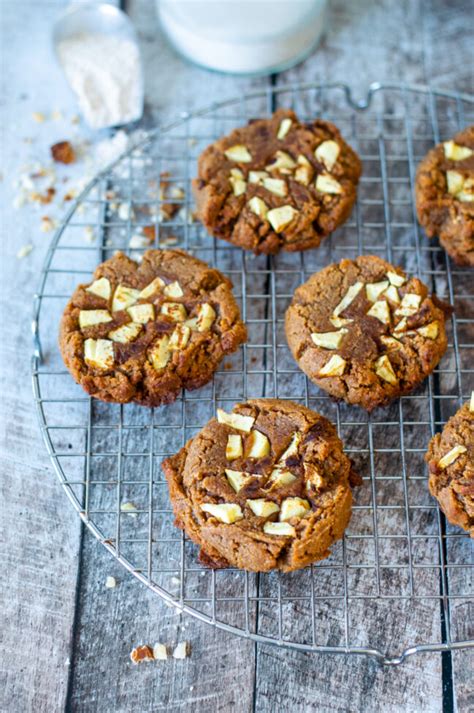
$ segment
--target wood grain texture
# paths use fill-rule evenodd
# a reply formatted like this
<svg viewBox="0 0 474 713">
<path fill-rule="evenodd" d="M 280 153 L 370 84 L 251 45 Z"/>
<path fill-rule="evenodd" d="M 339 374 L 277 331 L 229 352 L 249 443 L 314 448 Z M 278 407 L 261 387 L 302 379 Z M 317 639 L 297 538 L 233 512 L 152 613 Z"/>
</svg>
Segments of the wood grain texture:
<svg viewBox="0 0 474 713">
<path fill-rule="evenodd" d="M 31 301 L 50 236 L 38 233 L 37 220 L 12 209 L 13 192 L 10 184 L 32 149 L 21 139 L 34 134 L 39 158 L 52 141 L 67 138 L 52 124 L 34 125 L 30 113 L 58 107 L 75 114 L 75 105 L 53 60 L 49 40 L 51 22 L 64 4 L 61 0 L 33 2 L 4 0 L 0 17 L 2 64 L 9 69 L 2 82 L 2 122 L 5 148 L 1 181 L 3 274 L 2 325 L 9 324 L 8 337 L 1 340 L 4 431 L 0 451 L 3 472 L 0 511 L 0 548 L 6 568 L 0 587 L 3 615 L 0 643 L 0 709 L 20 711 L 94 710 L 221 711 L 337 711 L 436 712 L 444 710 L 440 655 L 414 656 L 398 669 L 383 669 L 368 659 L 334 656 L 314 656 L 252 643 L 225 634 L 191 618 L 177 615 L 121 568 L 89 533 L 82 536 L 79 522 L 53 474 L 38 430 L 32 404 L 29 375 Z M 401 3 L 335 0 L 331 5 L 330 29 L 320 49 L 302 65 L 279 76 L 277 82 L 342 80 L 352 85 L 356 95 L 363 95 L 370 81 L 431 82 L 434 86 L 472 92 L 472 36 L 466 18 L 473 5 L 469 2 L 405 0 Z M 165 43 L 156 25 L 152 1 L 130 0 L 127 7 L 137 26 L 146 70 L 147 103 L 144 124 L 151 124 L 255 87 L 264 87 L 269 80 L 226 77 L 189 66 Z M 127 656 L 136 643 L 177 642 L 186 639 L 192 644 L 190 659 L 134 667 Z M 461 713 L 474 710 L 472 674 L 474 654 L 459 651 L 452 656 L 456 709 Z M 460 606 L 454 624 L 468 634 L 469 612 Z M 36 247 L 29 257 L 19 263 L 15 257 L 20 245 L 31 242 Z M 328 636 L 340 636 L 338 615 L 328 615 Z M 118 587 L 109 590 L 103 585 L 108 574 L 117 577 Z M 424 619 L 427 632 L 436 632 L 438 620 Z M 350 438 L 365 438 L 367 434 L 354 428 Z M 298 625 L 303 626 L 305 611 L 295 612 Z M 11 651 L 23 652 L 12 660 Z"/>
</svg>

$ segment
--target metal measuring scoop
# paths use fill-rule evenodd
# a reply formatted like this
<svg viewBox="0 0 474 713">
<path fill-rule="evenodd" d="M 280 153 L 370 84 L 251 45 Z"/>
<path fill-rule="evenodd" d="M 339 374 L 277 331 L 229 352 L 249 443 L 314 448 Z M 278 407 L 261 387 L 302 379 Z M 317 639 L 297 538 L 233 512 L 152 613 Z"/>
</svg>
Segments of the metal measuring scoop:
<svg viewBox="0 0 474 713">
<path fill-rule="evenodd" d="M 132 23 L 127 15 L 115 6 L 109 4 L 81 3 L 70 6 L 56 21 L 53 30 L 53 44 L 56 57 L 63 70 L 69 85 L 79 101 L 80 96 L 72 85 L 64 67 L 59 49 L 60 44 L 65 40 L 90 35 L 106 35 L 125 39 L 132 43 L 136 49 L 138 58 L 138 73 L 135 100 L 136 111 L 124 121 L 115 121 L 111 123 L 103 123 L 95 126 L 89 121 L 94 128 L 103 128 L 121 125 L 139 120 L 143 113 L 144 96 L 143 81 L 143 75 L 138 45 L 137 35 Z M 104 102 L 108 98 L 104 97 Z"/>
</svg>

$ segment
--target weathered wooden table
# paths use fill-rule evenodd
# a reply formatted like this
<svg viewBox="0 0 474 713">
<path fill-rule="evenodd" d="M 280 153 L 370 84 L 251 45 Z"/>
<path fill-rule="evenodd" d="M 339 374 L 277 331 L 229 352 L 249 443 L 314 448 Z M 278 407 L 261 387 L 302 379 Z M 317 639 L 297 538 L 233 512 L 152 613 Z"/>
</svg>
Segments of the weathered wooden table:
<svg viewBox="0 0 474 713">
<path fill-rule="evenodd" d="M 1 166 L 3 275 L 2 354 L 3 406 L 1 536 L 3 570 L 1 584 L 2 601 L 0 710 L 8 711 L 149 711 L 290 711 L 474 711 L 473 654 L 460 651 L 451 655 L 429 654 L 409 658 L 402 667 L 385 669 L 366 658 L 310 655 L 253 643 L 233 637 L 190 618 L 175 615 L 161 600 L 127 574 L 81 525 L 54 476 L 38 430 L 30 388 L 30 319 L 32 298 L 50 235 L 39 233 L 37 218 L 28 210 L 14 211 L 12 182 L 33 154 L 40 162 L 48 145 L 67 136 L 64 123 L 34 123 L 31 113 L 60 109 L 71 117 L 76 109 L 52 56 L 50 38 L 51 24 L 65 3 L 59 1 L 3 0 L 1 7 L 2 94 L 4 159 Z M 245 79 L 211 74 L 185 63 L 164 42 L 156 23 L 152 1 L 134 0 L 127 5 L 139 32 L 146 73 L 146 125 L 171 118 L 176 114 L 252 88 L 296 81 L 345 81 L 362 97 L 371 81 L 401 81 L 425 84 L 444 89 L 473 92 L 472 33 L 468 24 L 473 2 L 421 1 L 332 2 L 330 30 L 317 53 L 295 69 L 271 78 Z M 163 665 L 134 667 L 128 654 L 137 642 L 177 641 L 185 639 L 192 643 L 192 657 Z M 20 245 L 32 243 L 35 250 L 21 262 L 16 257 Z M 104 586 L 106 575 L 116 576 L 118 587 L 107 591 Z"/>
</svg>

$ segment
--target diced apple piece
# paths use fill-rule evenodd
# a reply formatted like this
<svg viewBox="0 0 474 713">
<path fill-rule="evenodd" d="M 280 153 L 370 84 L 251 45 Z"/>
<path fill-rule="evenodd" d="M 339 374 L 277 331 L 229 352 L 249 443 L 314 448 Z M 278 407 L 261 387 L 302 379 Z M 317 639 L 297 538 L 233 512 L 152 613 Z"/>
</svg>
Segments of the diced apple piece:
<svg viewBox="0 0 474 713">
<path fill-rule="evenodd" d="M 223 523 L 228 524 L 232 524 L 242 519 L 243 517 L 241 508 L 238 504 L 232 503 L 225 503 L 219 504 L 205 503 L 200 506 L 203 511 L 208 513 Z"/>
<path fill-rule="evenodd" d="M 163 288 L 163 292 L 166 296 L 174 298 L 178 298 L 183 297 L 184 293 L 178 281 L 175 281 L 169 284 L 168 284 Z"/>
<path fill-rule="evenodd" d="M 359 281 L 350 286 L 346 294 L 335 308 L 333 312 L 333 317 L 337 317 L 352 303 L 364 286 L 363 282 Z"/>
<path fill-rule="evenodd" d="M 237 197 L 245 193 L 247 186 L 247 184 L 242 175 L 241 177 L 234 175 L 230 175 L 229 180 L 232 187 L 233 194 Z"/>
<path fill-rule="evenodd" d="M 108 369 L 112 367 L 114 363 L 114 351 L 113 344 L 110 340 L 102 339 L 95 340 L 93 339 L 86 339 L 84 342 L 84 359 L 87 364 L 95 368 Z"/>
<path fill-rule="evenodd" d="M 335 195 L 342 193 L 342 186 L 338 181 L 328 174 L 319 174 L 316 179 L 315 186 L 316 190 L 322 193 Z"/>
<path fill-rule="evenodd" d="M 252 161 L 252 157 L 246 146 L 239 144 L 231 147 L 224 151 L 225 156 L 230 160 L 241 163 L 248 163 Z"/>
<path fill-rule="evenodd" d="M 280 536 L 289 536 L 294 537 L 296 536 L 296 532 L 294 527 L 288 523 L 284 522 L 273 522 L 269 521 L 264 524 L 263 529 L 265 534 Z"/>
<path fill-rule="evenodd" d="M 400 300 L 398 291 L 396 286 L 392 285 L 391 285 L 384 291 L 383 295 L 392 302 L 396 304 L 400 304 Z"/>
<path fill-rule="evenodd" d="M 243 453 L 242 437 L 237 434 L 230 434 L 227 441 L 225 454 L 228 461 L 231 461 L 241 457 Z"/>
<path fill-rule="evenodd" d="M 141 299 L 146 299 L 154 294 L 162 291 L 165 285 L 165 283 L 160 277 L 156 277 L 151 283 L 141 290 L 138 296 Z"/>
<path fill-rule="evenodd" d="M 286 183 L 282 179 L 270 178 L 264 178 L 262 182 L 263 187 L 272 193 L 281 197 L 286 196 L 288 191 Z"/>
<path fill-rule="evenodd" d="M 257 517 L 262 517 L 266 518 L 280 510 L 279 506 L 275 503 L 262 498 L 258 499 L 247 499 L 246 502 L 248 506 Z"/>
<path fill-rule="evenodd" d="M 397 336 L 401 333 L 406 331 L 407 329 L 407 321 L 406 317 L 403 317 L 394 328 L 394 332 Z"/>
<path fill-rule="evenodd" d="M 250 171 L 248 175 L 248 181 L 251 183 L 256 184 L 260 184 L 263 180 L 264 179 L 269 177 L 269 174 L 265 171 Z"/>
<path fill-rule="evenodd" d="M 108 333 L 109 338 L 115 342 L 122 343 L 128 343 L 134 341 L 142 329 L 142 325 L 134 322 L 130 322 L 113 330 Z"/>
<path fill-rule="evenodd" d="M 169 349 L 173 351 L 179 351 L 185 348 L 189 341 L 191 335 L 191 331 L 190 327 L 185 324 L 178 324 L 174 329 L 169 340 Z"/>
<path fill-rule="evenodd" d="M 305 477 L 307 481 L 307 485 L 311 485 L 318 489 L 322 488 L 324 484 L 324 480 L 319 471 L 313 464 L 305 463 L 304 468 Z"/>
<path fill-rule="evenodd" d="M 344 374 L 345 369 L 346 365 L 346 361 L 338 355 L 334 354 L 330 359 L 320 370 L 318 376 L 340 376 Z"/>
<path fill-rule="evenodd" d="M 282 140 L 286 136 L 290 129 L 292 124 L 292 120 L 290 118 L 286 117 L 281 122 L 278 131 L 277 135 L 277 139 Z"/>
<path fill-rule="evenodd" d="M 249 437 L 247 447 L 248 445 L 248 457 L 257 459 L 265 457 L 270 454 L 270 444 L 269 440 L 266 435 L 257 430 L 252 430 Z"/>
<path fill-rule="evenodd" d="M 262 199 L 256 196 L 254 196 L 249 200 L 248 205 L 251 211 L 266 221 L 268 212 L 268 207 Z"/>
<path fill-rule="evenodd" d="M 340 152 L 340 146 L 333 140 L 325 140 L 316 149 L 314 153 L 317 160 L 325 166 L 328 171 L 332 169 L 336 162 Z"/>
<path fill-rule="evenodd" d="M 267 171 L 271 171 L 278 170 L 283 173 L 287 173 L 291 172 L 296 168 L 296 164 L 293 158 L 287 153 L 283 151 L 278 150 L 275 155 L 275 159 L 272 164 L 266 166 Z"/>
<path fill-rule="evenodd" d="M 314 170 L 311 164 L 304 155 L 299 155 L 297 158 L 297 163 L 298 165 L 294 173 L 294 180 L 306 186 L 311 182 L 314 172 Z"/>
<path fill-rule="evenodd" d="M 281 463 L 285 462 L 287 458 L 297 454 L 299 444 L 301 440 L 301 435 L 299 432 L 295 432 L 292 436 L 290 443 L 287 448 L 282 454 L 279 459 L 280 464 Z"/>
<path fill-rule="evenodd" d="M 153 367 L 157 370 L 164 368 L 167 364 L 171 357 L 171 353 L 169 347 L 169 336 L 164 335 L 154 343 L 152 347 L 148 352 L 148 358 Z"/>
<path fill-rule="evenodd" d="M 449 193 L 453 195 L 460 193 L 463 189 L 464 183 L 464 179 L 462 174 L 456 171 L 448 170 L 446 174 L 447 180 L 447 188 Z"/>
<path fill-rule="evenodd" d="M 471 394 L 470 402 L 469 406 L 469 410 L 470 412 L 474 412 L 474 391 L 472 391 Z"/>
<path fill-rule="evenodd" d="M 429 339 L 433 340 L 437 338 L 439 333 L 439 322 L 436 320 L 424 326 L 417 329 L 416 331 L 422 336 Z"/>
<path fill-rule="evenodd" d="M 98 324 L 105 323 L 112 321 L 112 317 L 107 310 L 80 310 L 79 315 L 79 325 L 81 329 Z"/>
<path fill-rule="evenodd" d="M 384 324 L 390 324 L 390 310 L 388 304 L 385 300 L 380 300 L 375 302 L 367 313 L 368 316 L 371 316 L 377 319 Z"/>
<path fill-rule="evenodd" d="M 160 312 L 164 315 L 170 317 L 173 321 L 178 322 L 182 322 L 186 320 L 187 316 L 186 308 L 183 304 L 179 303 L 169 302 L 165 302 L 162 306 Z"/>
<path fill-rule="evenodd" d="M 443 143 L 444 149 L 445 158 L 456 161 L 463 160 L 470 157 L 474 152 L 468 147 L 458 145 L 454 141 L 450 140 Z"/>
<path fill-rule="evenodd" d="M 137 323 L 144 324 L 154 319 L 154 306 L 151 304 L 139 304 L 128 308 L 127 311 L 133 321 Z"/>
<path fill-rule="evenodd" d="M 385 280 L 375 283 L 366 283 L 366 291 L 367 299 L 372 302 L 376 302 L 379 296 L 388 288 L 389 284 L 389 280 Z"/>
<path fill-rule="evenodd" d="M 389 271 L 388 270 L 387 274 L 390 284 L 396 287 L 401 287 L 406 282 L 406 278 L 403 276 L 395 272 Z"/>
<path fill-rule="evenodd" d="M 215 320 L 217 316 L 215 311 L 211 305 L 207 303 L 204 303 L 199 306 L 197 317 L 197 331 L 202 332 L 209 330 Z"/>
<path fill-rule="evenodd" d="M 285 205 L 268 211 L 266 218 L 270 223 L 276 233 L 282 232 L 292 221 L 297 214 L 297 212 L 291 205 Z"/>
<path fill-rule="evenodd" d="M 448 453 L 439 460 L 438 465 L 439 468 L 443 469 L 447 467 L 456 461 L 458 457 L 467 451 L 467 448 L 463 445 L 457 445 L 451 449 Z"/>
<path fill-rule="evenodd" d="M 385 346 L 389 348 L 399 348 L 402 346 L 401 342 L 397 339 L 393 337 L 385 335 L 381 335 L 380 338 L 381 342 Z"/>
<path fill-rule="evenodd" d="M 136 303 L 140 296 L 139 290 L 122 285 L 118 285 L 115 291 L 112 302 L 112 312 L 124 310 Z"/>
<path fill-rule="evenodd" d="M 292 483 L 297 479 L 289 470 L 282 468 L 277 467 L 273 469 L 269 479 L 269 482 L 272 488 L 278 488 L 283 487 Z"/>
<path fill-rule="evenodd" d="M 299 497 L 291 497 L 285 499 L 281 504 L 279 519 L 282 522 L 295 518 L 301 518 L 305 516 L 310 509 L 310 503 L 306 500 Z"/>
<path fill-rule="evenodd" d="M 311 338 L 315 345 L 327 349 L 337 349 L 340 345 L 344 335 L 349 331 L 346 329 L 342 328 L 336 332 L 316 333 L 311 333 Z"/>
<path fill-rule="evenodd" d="M 225 469 L 226 476 L 229 483 L 235 492 L 239 492 L 251 479 L 251 474 L 240 471 L 237 471 L 229 469 Z"/>
<path fill-rule="evenodd" d="M 333 325 L 334 327 L 339 328 L 343 327 L 350 324 L 355 320 L 351 319 L 347 319 L 341 318 L 336 316 L 335 318 L 334 316 L 329 318 L 329 320 Z"/>
<path fill-rule="evenodd" d="M 110 283 L 108 279 L 103 277 L 96 280 L 87 287 L 85 289 L 86 291 L 108 300 L 110 297 L 111 291 L 111 287 Z"/>
<path fill-rule="evenodd" d="M 422 299 L 421 295 L 416 294 L 412 293 L 406 293 L 403 298 L 401 302 L 395 313 L 396 315 L 409 316 L 415 314 L 418 310 L 420 306 Z"/>
<path fill-rule="evenodd" d="M 228 414 L 221 409 L 217 409 L 217 421 L 230 427 L 247 433 L 250 433 L 256 418 L 250 416 L 246 416 L 236 413 L 232 413 Z"/>
<path fill-rule="evenodd" d="M 397 384 L 398 380 L 396 376 L 391 363 L 389 359 L 386 355 L 383 355 L 375 361 L 375 370 L 377 375 L 385 381 L 393 385 Z"/>
</svg>

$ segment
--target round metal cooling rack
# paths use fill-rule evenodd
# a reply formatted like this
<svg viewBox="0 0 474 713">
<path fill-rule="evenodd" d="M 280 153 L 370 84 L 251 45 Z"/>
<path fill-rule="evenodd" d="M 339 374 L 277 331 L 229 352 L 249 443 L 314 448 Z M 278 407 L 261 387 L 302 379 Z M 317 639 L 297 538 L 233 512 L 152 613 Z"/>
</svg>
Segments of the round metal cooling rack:
<svg viewBox="0 0 474 713">
<path fill-rule="evenodd" d="M 428 241 L 418 226 L 412 197 L 416 164 L 431 146 L 473 121 L 473 98 L 416 87 L 373 85 L 364 101 L 354 101 L 347 85 L 307 85 L 274 87 L 214 105 L 152 132 L 91 182 L 74 204 L 52 242 L 45 261 L 34 310 L 33 388 L 42 432 L 60 483 L 89 530 L 128 570 L 176 608 L 223 629 L 254 640 L 312 652 L 369 654 L 385 664 L 398 664 L 414 652 L 443 651 L 474 646 L 473 618 L 467 614 L 473 587 L 472 550 L 467 534 L 449 525 L 428 493 L 423 457 L 429 440 L 473 389 L 473 275 L 451 263 L 436 241 Z M 334 546 L 330 558 L 293 574 L 254 574 L 232 569 L 212 571 L 198 565 L 195 547 L 175 527 L 160 465 L 162 458 L 177 451 L 220 407 L 230 409 L 235 402 L 261 396 L 297 400 L 332 419 L 364 482 L 356 491 L 352 518 L 343 540 Z M 102 403 L 86 396 L 64 368 L 57 347 L 57 326 L 66 301 L 78 282 L 89 280 L 96 265 L 120 249 L 137 258 L 148 247 L 143 227 L 154 225 L 153 247 L 184 247 L 232 277 L 249 333 L 248 343 L 227 361 L 209 386 L 182 395 L 175 404 L 156 409 Z M 290 356 L 283 333 L 283 315 L 295 287 L 331 261 L 373 252 L 419 276 L 441 297 L 454 304 L 448 352 L 433 375 L 416 392 L 371 415 L 335 402 L 307 381 Z M 255 256 L 209 237 L 192 216 L 191 178 L 195 175 L 197 155 L 214 139 L 253 117 L 266 116 L 280 106 L 292 107 L 304 120 L 320 116 L 334 122 L 362 157 L 364 169 L 352 218 L 317 250 L 271 257 Z"/>
</svg>

